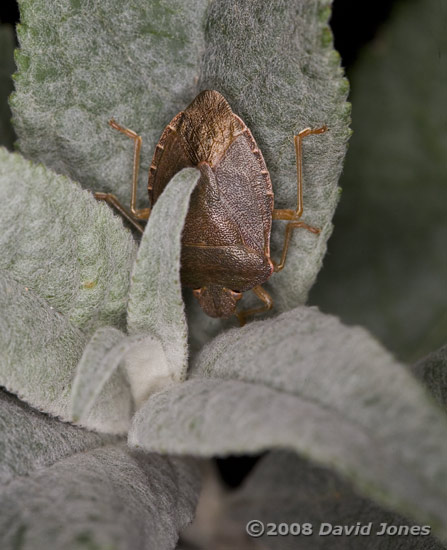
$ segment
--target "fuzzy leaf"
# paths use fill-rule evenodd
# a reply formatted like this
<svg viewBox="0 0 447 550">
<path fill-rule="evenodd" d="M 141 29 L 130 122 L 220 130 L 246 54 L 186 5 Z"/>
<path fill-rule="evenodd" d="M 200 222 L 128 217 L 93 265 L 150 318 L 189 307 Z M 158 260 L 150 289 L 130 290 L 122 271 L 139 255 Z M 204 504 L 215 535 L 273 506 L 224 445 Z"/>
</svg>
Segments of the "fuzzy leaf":
<svg viewBox="0 0 447 550">
<path fill-rule="evenodd" d="M 304 536 L 264 536 L 258 539 L 262 543 L 267 543 L 270 550 L 318 550 L 322 549 L 341 550 L 358 549 L 360 540 L 362 550 L 382 550 L 386 549 L 401 550 L 443 550 L 443 546 L 430 536 L 417 534 L 385 535 L 376 535 L 383 530 L 384 523 L 404 530 L 413 528 L 416 534 L 421 526 L 413 526 L 412 522 L 383 510 L 370 501 L 357 496 L 349 486 L 328 470 L 314 466 L 290 453 L 274 452 L 269 454 L 258 463 L 242 488 L 228 498 L 225 508 L 227 516 L 242 527 L 255 518 L 262 521 L 266 527 L 268 522 L 304 525 L 306 522 L 312 526 L 312 535 Z M 360 524 L 364 534 L 338 535 L 318 533 L 328 533 L 328 523 L 335 527 L 341 525 L 350 528 Z M 370 534 L 365 533 L 369 528 Z"/>
<path fill-rule="evenodd" d="M 139 408 L 150 394 L 172 383 L 172 378 L 165 354 L 158 339 L 146 334 L 127 336 L 113 327 L 104 327 L 97 330 L 86 347 L 77 368 L 72 388 L 71 403 L 71 417 L 73 421 L 80 423 L 84 426 L 99 429 L 95 423 L 90 426 L 89 413 L 109 380 L 113 376 L 120 365 L 124 363 L 126 373 L 118 373 L 122 383 L 122 399 L 127 399 L 128 405 L 125 410 L 126 415 L 121 421 L 123 431 L 127 429 L 134 407 Z M 106 431 L 110 430 L 109 426 L 105 425 Z"/>
<path fill-rule="evenodd" d="M 0 384 L 9 391 L 36 408 L 67 421 L 71 420 L 70 407 L 71 384 L 75 368 L 81 357 L 87 338 L 85 334 L 30 289 L 17 282 L 7 273 L 0 270 Z M 106 385 L 89 416 L 88 423 L 91 428 L 112 433 L 123 433 L 127 431 L 132 405 L 130 393 L 127 383 L 120 372 L 116 372 Z"/>
<path fill-rule="evenodd" d="M 10 25 L 0 25 L 0 145 L 5 146 L 11 150 L 15 139 L 15 134 L 11 122 L 11 112 L 7 102 L 7 98 L 13 89 L 12 73 L 15 71 L 15 66 L 13 54 L 15 45 L 14 36 L 14 31 Z"/>
<path fill-rule="evenodd" d="M 112 327 L 103 327 L 97 330 L 85 348 L 76 370 L 76 374 L 73 382 L 71 398 L 72 402 L 71 411 L 72 420 L 76 422 L 82 421 L 83 425 L 87 425 L 86 420 L 95 402 L 104 386 L 118 368 L 121 361 L 126 353 L 138 340 L 129 338 L 120 331 Z M 132 398 L 128 386 L 122 389 L 126 390 L 129 401 L 128 416 L 127 421 L 130 421 L 130 414 L 133 408 Z"/>
<path fill-rule="evenodd" d="M 318 463 L 331 467 L 348 479 L 365 495 L 418 521 L 430 522 L 432 527 L 445 534 L 441 510 L 447 496 L 445 492 L 447 419 L 412 376 L 362 329 L 345 327 L 336 319 L 303 306 L 270 320 L 257 322 L 243 328 L 228 331 L 206 347 L 198 357 L 192 373 L 193 379 L 170 391 L 153 395 L 135 417 L 129 437 L 130 443 L 150 450 L 207 455 L 253 452 L 276 447 L 291 448 Z"/>
<path fill-rule="evenodd" d="M 128 334 L 148 333 L 160 341 L 165 354 L 172 381 L 182 381 L 186 375 L 187 361 L 187 329 L 180 283 L 180 269 L 181 235 L 188 208 L 190 196 L 199 178 L 199 171 L 190 168 L 178 173 L 171 181 L 160 197 L 151 213 L 139 250 L 133 271 L 128 308 Z"/>
<path fill-rule="evenodd" d="M 90 341 L 79 364 L 73 389 L 73 418 L 82 420 L 85 425 L 90 426 L 85 418 L 106 381 L 117 369 L 121 361 L 125 358 L 127 374 L 137 409 L 150 394 L 169 384 L 183 380 L 186 376 L 187 360 L 187 330 L 181 291 L 179 270 L 181 245 L 181 234 L 191 194 L 198 180 L 198 172 L 194 169 L 187 169 L 176 175 L 163 193 L 154 208 L 142 239 L 133 271 L 128 308 L 128 323 L 129 337 L 113 327 L 100 328 Z M 161 248 L 165 235 L 170 235 L 165 245 Z"/>
<path fill-rule="evenodd" d="M 447 4 L 436 0 L 417 0 L 398 4 L 394 16 L 360 60 L 352 74 L 352 92 L 354 133 L 341 183 L 345 193 L 335 220 L 336 228 L 324 268 L 311 300 L 326 311 L 335 313 L 348 323 L 361 323 L 381 339 L 387 347 L 404 359 L 412 362 L 444 344 L 447 331 L 447 265 L 445 253 L 447 238 L 447 217 L 444 210 L 447 199 L 447 164 L 445 160 L 445 129 L 447 125 L 445 60 L 447 55 Z"/>
<path fill-rule="evenodd" d="M 447 346 L 444 346 L 416 363 L 413 369 L 414 374 L 426 385 L 430 392 L 436 400 L 443 408 L 447 408 Z"/>
<path fill-rule="evenodd" d="M 124 326 L 131 267 L 135 257 L 136 247 L 130 234 L 107 205 L 98 203 L 91 195 L 63 176 L 58 176 L 42 166 L 34 165 L 17 154 L 8 153 L 5 149 L 0 149 L 0 269 L 6 270 L 16 281 L 27 287 L 42 298 L 59 313 L 63 314 L 72 325 L 88 333 L 103 325 Z"/>
<path fill-rule="evenodd" d="M 38 412 L 4 391 L 0 391 L 0 485 L 5 485 L 16 477 L 28 475 L 35 470 L 47 467 L 64 458 L 112 442 L 114 438 L 93 433 L 60 421 Z"/>
<path fill-rule="evenodd" d="M 60 414 L 65 406 L 72 371 L 79 361 L 86 338 L 84 334 L 31 290 L 14 280 L 8 273 L 0 271 L 0 331 L 1 377 L 0 384 L 37 408 L 55 415 Z"/>
<path fill-rule="evenodd" d="M 140 198 L 147 202 L 147 173 L 155 146 L 166 124 L 196 96 L 200 57 L 204 46 L 204 13 L 209 0 L 173 0 L 169 2 L 131 0 L 124 3 L 116 0 L 94 0 L 87 4 L 65 0 L 50 4 L 44 0 L 20 0 L 21 19 L 18 34 L 21 49 L 17 55 L 16 92 L 11 101 L 21 151 L 28 157 L 42 162 L 56 171 L 68 175 L 94 191 L 114 191 L 125 204 L 129 202 L 132 167 L 132 142 L 108 126 L 109 119 L 114 118 L 120 123 L 138 132 L 143 138 Z"/>
<path fill-rule="evenodd" d="M 159 550 L 173 549 L 177 540 L 179 529 L 191 521 L 198 496 L 198 477 L 193 463 L 179 458 L 172 459 L 130 451 L 123 447 L 109 447 L 83 453 L 67 458 L 48 468 L 12 482 L 0 495 L 0 545 L 3 550 L 12 550 L 19 547 L 24 550 L 77 550 L 88 548 L 98 550 L 141 550 L 152 548 Z"/>
</svg>

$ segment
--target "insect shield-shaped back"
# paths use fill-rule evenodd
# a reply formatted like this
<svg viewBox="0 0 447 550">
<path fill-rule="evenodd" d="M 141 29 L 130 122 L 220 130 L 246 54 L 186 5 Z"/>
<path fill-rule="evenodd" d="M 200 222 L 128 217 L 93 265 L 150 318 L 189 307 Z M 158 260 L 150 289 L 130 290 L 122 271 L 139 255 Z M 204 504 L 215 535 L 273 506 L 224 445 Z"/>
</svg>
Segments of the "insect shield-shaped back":
<svg viewBox="0 0 447 550">
<path fill-rule="evenodd" d="M 212 317 L 228 317 L 232 315 L 243 292 L 263 283 L 271 276 L 273 267 L 270 257 L 270 236 L 272 220 L 273 200 L 271 180 L 264 160 L 250 131 L 239 117 L 233 113 L 228 103 L 219 92 L 206 90 L 200 93 L 188 107 L 171 121 L 164 131 L 156 148 L 150 171 L 148 187 L 151 204 L 155 203 L 169 181 L 177 172 L 186 167 L 197 167 L 202 175 L 192 195 L 182 237 L 181 274 L 182 285 L 195 289 L 194 293 L 204 311 Z"/>
</svg>

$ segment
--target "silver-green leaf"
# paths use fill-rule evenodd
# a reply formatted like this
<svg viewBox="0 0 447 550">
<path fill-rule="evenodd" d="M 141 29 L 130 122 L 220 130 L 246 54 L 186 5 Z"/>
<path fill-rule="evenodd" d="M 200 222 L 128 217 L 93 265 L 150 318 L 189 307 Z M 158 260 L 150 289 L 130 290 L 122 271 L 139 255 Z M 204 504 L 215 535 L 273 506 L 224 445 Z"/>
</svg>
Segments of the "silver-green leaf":
<svg viewBox="0 0 447 550">
<path fill-rule="evenodd" d="M 199 173 L 196 169 L 188 168 L 175 175 L 157 202 L 150 216 L 139 250 L 133 271 L 128 306 L 128 331 L 130 335 L 147 333 L 157 338 L 162 346 L 170 372 L 172 381 L 182 381 L 186 375 L 187 361 L 187 328 L 181 290 L 180 273 L 181 235 L 188 208 L 190 196 L 199 179 Z"/>
<path fill-rule="evenodd" d="M 0 395 L 0 485 L 5 485 L 18 476 L 25 476 L 38 469 L 48 467 L 60 460 L 71 455 L 111 443 L 117 438 L 97 434 L 59 421 L 35 410 L 13 396 L 1 390 Z"/>
<path fill-rule="evenodd" d="M 164 127 L 174 115 L 187 105 L 195 96 L 200 67 L 199 62 L 204 46 L 204 16 L 209 0 L 144 1 L 95 0 L 87 4 L 68 0 L 49 3 L 44 0 L 20 0 L 21 24 L 18 29 L 20 49 L 16 56 L 18 71 L 15 78 L 16 90 L 11 102 L 20 148 L 25 155 L 73 178 L 84 186 L 97 191 L 113 191 L 124 203 L 129 201 L 132 169 L 132 141 L 108 126 L 108 121 L 113 117 L 121 124 L 134 130 L 143 137 L 142 169 L 139 190 L 140 199 L 147 200 L 146 183 L 148 170 L 154 149 Z"/>
<path fill-rule="evenodd" d="M 273 550 L 321 550 L 325 549 L 342 550 L 361 548 L 365 550 L 441 550 L 445 547 L 429 535 L 432 528 L 428 525 L 417 525 L 405 518 L 392 514 L 354 493 L 350 487 L 329 470 L 315 466 L 291 453 L 273 452 L 261 459 L 239 490 L 229 495 L 224 503 L 225 516 L 243 529 L 248 522 L 255 518 L 263 522 L 266 528 L 268 523 L 300 526 L 300 535 L 267 536 L 267 530 L 259 540 Z M 344 529 L 352 529 L 351 533 L 339 532 L 340 526 Z M 389 528 L 389 534 L 382 534 L 385 527 Z"/>
<path fill-rule="evenodd" d="M 88 339 L 83 332 L 30 289 L 15 281 L 8 272 L 0 270 L 0 385 L 35 408 L 67 421 L 71 420 L 70 405 L 71 386 L 74 373 Z M 118 371 L 106 384 L 89 417 L 89 427 L 111 433 L 126 433 L 132 408 L 131 398 L 129 389 L 125 393 L 126 381 Z"/>
<path fill-rule="evenodd" d="M 88 427 L 88 415 L 105 384 L 115 372 L 127 351 L 136 343 L 134 339 L 130 339 L 120 331 L 112 327 L 102 327 L 96 331 L 85 348 L 76 370 L 76 374 L 73 380 L 71 398 L 71 417 L 74 422 L 80 422 Z M 122 420 L 125 424 L 130 421 L 130 416 L 133 410 L 133 401 L 128 382 L 123 378 L 123 386 L 122 391 L 126 394 L 129 404 L 127 411 L 128 416 Z"/>
<path fill-rule="evenodd" d="M 317 310 L 301 307 L 270 320 L 256 322 L 243 328 L 229 331 L 214 340 L 198 356 L 192 372 L 193 379 L 171 391 L 154 395 L 135 417 L 129 437 L 130 443 L 152 450 L 209 455 L 254 452 L 274 447 L 290 448 L 320 464 L 331 467 L 351 481 L 361 493 L 413 519 L 431 523 L 434 530 L 446 536 L 441 511 L 447 495 L 442 481 L 446 475 L 447 418 L 403 365 L 399 365 L 364 329 L 345 327 L 335 318 L 321 314 Z"/>
<path fill-rule="evenodd" d="M 178 531 L 192 520 L 198 495 L 199 483 L 194 462 L 179 458 L 169 458 L 130 451 L 124 447 L 110 446 L 78 454 L 60 461 L 52 466 L 10 483 L 0 494 L 0 545 L 3 550 L 14 550 L 19 547 L 24 550 L 77 550 L 88 548 L 99 550 L 143 550 L 150 548 L 161 550 L 172 550 L 178 538 Z"/>
<path fill-rule="evenodd" d="M 6 272 L 0 270 L 0 384 L 10 392 L 14 393 L 36 408 L 57 415 L 64 416 L 66 403 L 69 395 L 69 386 L 72 373 L 81 356 L 86 340 L 84 333 L 74 326 L 63 316 L 27 287 L 17 282 Z"/>
<path fill-rule="evenodd" d="M 26 286 L 85 333 L 93 333 L 99 326 L 110 325 L 124 328 L 131 269 L 136 254 L 136 247 L 130 232 L 124 228 L 120 219 L 115 216 L 107 205 L 98 203 L 93 196 L 65 177 L 58 175 L 41 165 L 35 165 L 17 154 L 10 153 L 0 147 L 0 269 L 5 270 L 18 282 Z"/>
</svg>

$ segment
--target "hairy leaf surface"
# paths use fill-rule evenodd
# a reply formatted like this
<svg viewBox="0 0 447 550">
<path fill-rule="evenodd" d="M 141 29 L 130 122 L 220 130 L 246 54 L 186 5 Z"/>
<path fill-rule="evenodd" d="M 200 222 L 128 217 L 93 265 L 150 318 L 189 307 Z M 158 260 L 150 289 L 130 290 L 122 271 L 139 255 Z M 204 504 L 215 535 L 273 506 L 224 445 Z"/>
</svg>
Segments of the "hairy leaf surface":
<svg viewBox="0 0 447 550">
<path fill-rule="evenodd" d="M 115 438 L 90 432 L 52 418 L 29 407 L 15 397 L 1 390 L 0 395 L 0 485 L 5 485 L 18 476 L 28 475 L 35 470 L 47 467 L 66 457 L 114 442 Z"/>
<path fill-rule="evenodd" d="M 133 269 L 128 308 L 128 330 L 130 335 L 147 333 L 159 340 L 163 349 L 172 381 L 180 381 L 185 378 L 187 365 L 187 328 L 181 289 L 180 274 L 181 236 L 191 194 L 197 183 L 200 174 L 196 169 L 186 169 L 175 175 L 157 202 L 151 214 L 139 249 L 138 256 Z M 170 239 L 165 239 L 167 234 Z"/>
<path fill-rule="evenodd" d="M 178 458 L 168 458 L 130 451 L 124 447 L 111 446 L 75 455 L 60 461 L 52 466 L 10 483 L 7 488 L 0 492 L 0 538 L 2 550 L 14 550 L 19 546 L 24 550 L 61 550 L 85 548 L 126 550 L 130 548 L 137 550 L 152 548 L 159 550 L 171 550 L 177 541 L 179 529 L 191 521 L 197 500 L 199 483 L 193 462 Z"/>
<path fill-rule="evenodd" d="M 433 528 L 445 535 L 442 510 L 447 495 L 445 486 L 447 449 L 447 417 L 404 366 L 399 364 L 364 329 L 345 327 L 335 318 L 321 314 L 315 309 L 301 307 L 270 320 L 256 322 L 241 329 L 234 329 L 216 338 L 198 356 L 192 372 L 192 379 L 177 388 L 154 395 L 135 416 L 129 438 L 130 443 L 151 450 L 162 450 L 174 453 L 196 453 L 204 455 L 252 453 L 271 448 L 289 448 L 318 463 L 334 469 L 352 482 L 361 493 L 417 521 L 430 522 Z"/>
<path fill-rule="evenodd" d="M 280 452 L 271 452 L 258 463 L 242 488 L 228 498 L 225 508 L 226 515 L 243 528 L 247 522 L 254 518 L 261 520 L 266 525 L 271 522 L 277 525 L 284 523 L 289 525 L 298 523 L 302 529 L 304 524 L 309 524 L 312 534 L 305 536 L 263 536 L 260 541 L 266 543 L 271 550 L 328 550 L 356 550 L 361 545 L 362 550 L 441 550 L 445 547 L 429 535 L 431 526 L 424 526 L 424 534 L 420 534 L 423 526 L 417 525 L 405 518 L 384 510 L 369 500 L 360 497 L 334 473 L 326 469 L 314 466 L 290 453 Z M 391 533 L 396 529 L 401 530 L 401 534 L 377 534 L 383 532 L 385 526 L 391 526 Z M 352 534 L 337 534 L 339 526 L 353 530 Z"/>
<path fill-rule="evenodd" d="M 119 327 L 124 327 L 130 279 L 130 272 L 135 256 L 136 248 L 132 237 L 108 206 L 97 202 L 92 196 L 66 177 L 58 175 L 41 165 L 33 164 L 17 154 L 12 154 L 1 148 L 0 156 L 0 269 L 7 271 L 16 281 L 26 286 L 85 333 L 93 333 L 96 328 L 107 324 Z"/>
</svg>

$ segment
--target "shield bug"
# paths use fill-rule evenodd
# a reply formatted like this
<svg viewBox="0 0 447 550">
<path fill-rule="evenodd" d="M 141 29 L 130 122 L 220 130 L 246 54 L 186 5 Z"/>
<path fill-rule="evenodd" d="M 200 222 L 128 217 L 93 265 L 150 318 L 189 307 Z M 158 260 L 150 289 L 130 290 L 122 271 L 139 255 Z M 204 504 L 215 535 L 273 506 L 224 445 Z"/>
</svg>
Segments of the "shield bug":
<svg viewBox="0 0 447 550">
<path fill-rule="evenodd" d="M 302 188 L 302 139 L 308 135 L 324 133 L 328 127 L 302 130 L 294 139 L 297 163 L 297 209 L 274 209 L 272 185 L 267 166 L 252 134 L 244 123 L 232 110 L 225 98 L 218 91 L 206 90 L 201 92 L 185 110 L 176 115 L 166 127 L 156 147 L 149 172 L 148 189 L 151 208 L 155 204 L 172 177 L 184 167 L 196 167 L 200 172 L 200 179 L 192 195 L 182 235 L 181 276 L 182 285 L 191 288 L 201 307 L 211 317 L 226 318 L 235 313 L 243 325 L 248 316 L 269 310 L 273 303 L 271 297 L 261 285 L 267 281 L 273 272 L 280 271 L 285 265 L 291 233 L 296 228 L 303 228 L 315 234 L 320 230 L 299 220 L 303 211 Z M 96 192 L 96 198 L 110 202 L 136 229 L 143 231 L 139 221 L 148 220 L 150 208 L 136 209 L 136 197 L 141 137 L 111 120 L 109 125 L 134 140 L 134 163 L 130 211 L 123 207 L 114 195 Z M 282 253 L 278 263 L 270 258 L 270 234 L 273 220 L 287 220 Z M 247 290 L 252 290 L 263 304 L 245 311 L 236 311 L 237 302 Z"/>
</svg>

